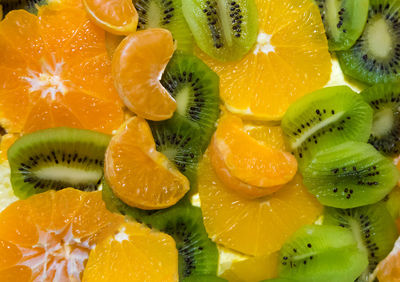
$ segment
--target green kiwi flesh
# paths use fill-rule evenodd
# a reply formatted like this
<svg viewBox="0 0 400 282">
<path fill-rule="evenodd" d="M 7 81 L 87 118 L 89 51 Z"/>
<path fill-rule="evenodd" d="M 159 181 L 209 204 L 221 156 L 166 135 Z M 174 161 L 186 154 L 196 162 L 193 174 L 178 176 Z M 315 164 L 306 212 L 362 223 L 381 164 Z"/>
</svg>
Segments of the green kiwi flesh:
<svg viewBox="0 0 400 282">
<path fill-rule="evenodd" d="M 221 282 L 228 281 L 224 279 L 217 276 L 207 275 L 199 275 L 197 276 L 191 276 L 184 279 L 183 278 L 183 282 Z"/>
<path fill-rule="evenodd" d="M 11 170 L 11 182 L 15 195 L 21 198 L 26 198 L 34 194 L 43 192 L 52 189 L 58 190 L 68 187 L 73 187 L 81 190 L 90 191 L 95 190 L 100 183 L 103 174 L 104 156 L 106 148 L 110 140 L 110 136 L 100 133 L 88 130 L 60 127 L 37 131 L 33 133 L 25 135 L 19 139 L 12 145 L 8 151 L 8 158 Z"/>
<path fill-rule="evenodd" d="M 368 265 L 367 254 L 358 248 L 357 242 L 353 237 L 352 231 L 339 227 L 330 225 L 318 226 L 320 225 L 311 225 L 303 227 L 294 233 L 291 237 L 283 246 L 280 252 L 279 277 L 297 281 L 318 282 L 324 281 L 335 282 L 353 282 L 362 272 Z"/>
<path fill-rule="evenodd" d="M 396 186 L 383 200 L 383 201 L 386 205 L 386 207 L 389 212 L 393 218 L 393 219 L 397 219 L 400 218 L 400 187 L 398 186 Z"/>
<path fill-rule="evenodd" d="M 216 59 L 222 61 L 231 61 L 238 60 L 248 53 L 257 41 L 258 26 L 257 9 L 254 0 L 184 0 L 182 3 L 183 12 L 197 44 L 203 52 Z"/>
<path fill-rule="evenodd" d="M 172 34 L 177 43 L 177 49 L 192 53 L 193 45 L 193 37 L 184 17 L 182 9 L 182 2 L 186 1 L 188 0 L 132 0 L 138 13 L 139 18 L 138 23 L 138 30 L 141 30 L 149 28 L 161 28 L 168 29 Z"/>
<path fill-rule="evenodd" d="M 384 203 L 380 202 L 379 203 L 352 209 L 346 209 L 326 208 L 324 214 L 324 224 L 328 224 L 340 226 L 351 230 L 358 244 L 360 249 L 364 249 L 368 254 L 369 264 L 357 281 L 368 282 L 368 279 L 380 261 L 386 257 L 392 249 L 395 242 L 398 236 L 396 225 L 394 220 L 388 211 Z"/>
<path fill-rule="evenodd" d="M 204 63 L 194 55 L 185 54 L 180 52 L 176 52 L 168 64 L 160 82 L 177 102 L 177 109 L 172 119 L 171 123 L 178 122 L 175 117 L 181 117 L 187 120 L 191 125 L 199 131 L 199 134 L 203 140 L 202 148 L 205 150 L 215 129 L 215 124 L 219 116 L 219 76 L 214 72 Z"/>
<path fill-rule="evenodd" d="M 315 0 L 315 1 L 319 8 L 326 32 L 327 38 L 328 38 L 329 50 L 333 51 L 342 50 L 346 50 L 353 46 L 362 33 L 367 19 L 368 12 L 369 0 L 360 0 L 356 1 L 352 0 Z"/>
<path fill-rule="evenodd" d="M 367 22 L 364 31 L 353 47 L 348 50 L 339 52 L 337 54 L 341 68 L 345 74 L 358 80 L 371 85 L 377 83 L 396 82 L 400 80 L 400 21 L 399 16 L 400 2 L 396 0 L 370 0 Z"/>
<path fill-rule="evenodd" d="M 303 183 L 311 193 L 315 195 L 320 202 L 324 205 L 339 208 L 351 208 L 365 205 L 375 203 L 384 198 L 395 186 L 399 178 L 399 173 L 392 161 L 379 153 L 372 145 L 365 143 L 349 141 L 322 151 L 316 155 L 310 163 L 303 171 Z"/>
<path fill-rule="evenodd" d="M 45 5 L 47 4 L 47 0 L 0 0 L 0 5 L 2 6 L 3 16 L 3 17 L 9 12 L 13 10 L 20 9 L 24 9 L 31 13 L 36 14 L 37 14 L 37 5 L 40 6 Z"/>
<path fill-rule="evenodd" d="M 337 86 L 318 90 L 301 98 L 290 106 L 284 116 L 281 125 L 292 152 L 298 161 L 300 170 L 310 161 L 317 152 L 329 147 L 349 140 L 354 141 L 367 142 L 372 125 L 372 109 L 361 97 L 346 86 Z"/>
<path fill-rule="evenodd" d="M 361 95 L 364 99 L 372 108 L 374 112 L 371 134 L 368 142 L 374 146 L 377 150 L 386 155 L 395 156 L 400 153 L 400 84 L 377 84 L 361 92 Z"/>
</svg>

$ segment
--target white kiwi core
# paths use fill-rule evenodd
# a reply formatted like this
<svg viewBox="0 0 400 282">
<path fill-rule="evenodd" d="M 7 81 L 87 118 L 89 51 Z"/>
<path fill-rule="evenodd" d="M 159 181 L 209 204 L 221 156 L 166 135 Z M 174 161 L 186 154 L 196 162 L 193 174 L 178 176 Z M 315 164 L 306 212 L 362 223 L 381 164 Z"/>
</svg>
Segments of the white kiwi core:
<svg viewBox="0 0 400 282">
<path fill-rule="evenodd" d="M 366 35 L 366 39 L 369 51 L 375 58 L 380 59 L 386 59 L 392 51 L 393 47 L 392 36 L 390 32 L 389 27 L 386 21 L 383 17 L 384 16 L 380 16 L 373 19 L 371 19 L 371 23 L 367 26 Z"/>
<path fill-rule="evenodd" d="M 393 112 L 391 108 L 385 108 L 379 111 L 380 112 L 375 113 L 372 128 L 372 133 L 374 136 L 381 137 L 388 133 L 391 129 L 393 125 L 394 119 Z"/>
</svg>

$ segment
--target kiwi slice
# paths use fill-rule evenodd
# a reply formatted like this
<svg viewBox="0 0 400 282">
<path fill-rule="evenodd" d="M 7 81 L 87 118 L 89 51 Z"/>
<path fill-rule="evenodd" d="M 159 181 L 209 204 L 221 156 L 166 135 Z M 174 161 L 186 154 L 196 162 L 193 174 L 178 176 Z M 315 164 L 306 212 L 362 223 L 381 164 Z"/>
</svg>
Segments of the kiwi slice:
<svg viewBox="0 0 400 282">
<path fill-rule="evenodd" d="M 215 124 L 219 116 L 219 78 L 217 74 L 210 69 L 207 65 L 194 55 L 184 54 L 180 52 L 176 52 L 168 64 L 160 82 L 177 102 L 177 109 L 171 121 L 173 123 L 177 122 L 176 117 L 182 117 L 188 121 L 192 126 L 198 130 L 203 141 L 202 148 L 205 150 L 215 129 Z"/>
<path fill-rule="evenodd" d="M 337 86 L 318 90 L 301 98 L 290 106 L 283 118 L 282 123 L 282 128 L 288 140 L 289 146 L 299 162 L 300 169 L 306 165 L 317 152 L 348 140 L 354 141 L 367 142 L 372 125 L 372 109 L 361 97 L 346 86 Z"/>
<path fill-rule="evenodd" d="M 373 84 L 385 82 L 395 82 L 400 80 L 400 21 L 399 16 L 400 2 L 396 0 L 370 0 L 367 21 L 364 31 L 353 47 L 348 50 L 339 52 L 337 54 L 341 68 L 345 74 L 365 83 L 369 84 Z"/>
<path fill-rule="evenodd" d="M 218 0 L 184 0 L 182 3 L 183 12 L 198 46 L 203 51 L 210 56 L 221 61 L 231 61 L 238 60 L 248 53 L 257 41 L 258 26 L 257 9 L 254 0 L 228 0 L 224 1 Z"/>
<path fill-rule="evenodd" d="M 374 112 L 373 115 L 373 121 L 371 133 L 368 142 L 385 155 L 394 156 L 400 154 L 400 84 L 377 84 L 361 92 L 361 95 L 364 99 L 372 108 Z"/>
<path fill-rule="evenodd" d="M 193 46 L 193 37 L 184 17 L 182 9 L 182 2 L 187 0 L 132 0 L 138 13 L 139 18 L 138 23 L 138 30 L 141 30 L 149 28 L 161 28 L 168 29 L 172 34 L 175 41 L 176 39 L 178 50 L 182 50 L 188 52 L 192 52 Z"/>
<path fill-rule="evenodd" d="M 399 173 L 392 161 L 380 154 L 372 145 L 365 143 L 349 141 L 322 151 L 316 155 L 310 163 L 303 171 L 303 182 L 310 192 L 315 195 L 320 202 L 325 205 L 340 208 L 351 208 L 365 205 L 375 203 L 384 198 L 393 188 L 396 184 L 399 178 Z"/>
<path fill-rule="evenodd" d="M 30 13 L 37 14 L 37 5 L 40 6 L 45 5 L 47 4 L 47 0 L 1 0 L 0 3 L 1 8 L 3 13 L 3 17 L 9 12 L 12 10 L 20 9 L 24 9 L 30 12 Z"/>
<path fill-rule="evenodd" d="M 40 193 L 52 189 L 58 190 L 69 187 L 73 187 L 81 190 L 90 191 L 95 190 L 101 181 L 103 174 L 104 156 L 106 148 L 110 140 L 110 136 L 101 133 L 88 130 L 60 127 L 37 131 L 26 135 L 17 140 L 8 150 L 8 158 L 11 170 L 11 182 L 15 195 L 21 198 L 26 198 L 36 193 Z"/>
<path fill-rule="evenodd" d="M 183 278 L 183 282 L 221 282 L 228 281 L 224 279 L 217 276 L 211 275 L 199 275 L 197 276 L 190 276 L 184 279 Z"/>
<path fill-rule="evenodd" d="M 368 254 L 369 265 L 360 276 L 357 281 L 369 282 L 369 275 L 372 274 L 379 262 L 389 254 L 398 236 L 396 225 L 394 220 L 388 211 L 384 203 L 380 202 L 376 204 L 352 209 L 344 209 L 326 208 L 324 215 L 324 224 L 330 224 L 340 226 L 351 230 L 357 242 L 360 249 L 364 249 Z"/>
<path fill-rule="evenodd" d="M 346 50 L 353 46 L 362 33 L 367 19 L 369 3 L 369 0 L 360 0 L 356 1 L 352 0 L 315 0 L 315 1 L 319 8 L 324 25 L 329 45 L 329 50 L 333 51 L 342 50 Z"/>
<path fill-rule="evenodd" d="M 312 225 L 303 227 L 294 233 L 290 239 L 284 244 L 280 252 L 279 277 L 300 281 L 315 282 L 327 281 L 332 282 L 352 282 L 357 278 L 368 265 L 367 254 L 359 248 L 357 242 L 354 238 L 352 232 L 343 228 L 331 225 Z"/>
</svg>

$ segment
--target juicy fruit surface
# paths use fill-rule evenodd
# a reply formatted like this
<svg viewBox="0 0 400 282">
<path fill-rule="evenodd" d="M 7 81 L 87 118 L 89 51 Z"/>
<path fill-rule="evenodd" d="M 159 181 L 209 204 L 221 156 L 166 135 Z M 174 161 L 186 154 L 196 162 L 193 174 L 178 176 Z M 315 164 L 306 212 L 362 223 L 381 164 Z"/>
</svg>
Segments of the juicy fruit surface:
<svg viewBox="0 0 400 282">
<path fill-rule="evenodd" d="M 400 238 L 398 238 L 393 249 L 390 253 L 384 260 L 380 262 L 374 275 L 376 277 L 381 281 L 390 282 L 394 282 L 399 281 L 400 277 Z"/>
<path fill-rule="evenodd" d="M 313 223 L 321 212 L 322 207 L 314 197 L 310 195 L 301 183 L 301 176 L 296 176 L 294 180 L 284 186 L 276 193 L 257 200 L 249 200 L 226 188 L 220 181 L 212 168 L 207 152 L 199 166 L 198 175 L 202 175 L 198 180 L 198 186 L 205 227 L 210 237 L 214 242 L 243 253 L 251 255 L 261 255 L 279 250 L 286 239 L 302 225 Z"/>
<path fill-rule="evenodd" d="M 101 192 L 84 192 L 73 189 L 66 189 L 57 192 L 50 191 L 34 196 L 26 200 L 17 201 L 5 209 L 0 215 L 0 250 L 2 259 L 0 266 L 0 281 L 44 281 L 51 280 L 66 281 L 70 279 L 80 280 L 84 265 L 89 256 L 90 250 L 102 239 L 118 229 L 123 220 L 122 216 L 112 214 L 106 209 L 101 197 Z"/>
<path fill-rule="evenodd" d="M 149 229 L 138 223 L 130 222 L 120 226 L 118 233 L 112 235 L 99 243 L 91 252 L 84 272 L 82 281 L 92 282 L 97 281 L 160 281 L 178 281 L 178 255 L 174 240 L 169 235 Z"/>
<path fill-rule="evenodd" d="M 112 72 L 116 88 L 125 105 L 132 111 L 141 117 L 152 120 L 163 120 L 171 117 L 176 109 L 176 103 L 159 81 L 163 72 L 174 52 L 173 38 L 170 32 L 164 29 L 146 29 L 148 30 L 139 31 L 129 35 L 121 42 L 113 55 L 112 68 Z"/>
<path fill-rule="evenodd" d="M 138 117 L 133 117 L 125 123 L 119 131 L 111 140 L 106 152 L 105 161 L 105 177 L 115 194 L 123 201 L 129 205 L 144 209 L 157 209 L 169 207 L 182 198 L 189 189 L 190 184 L 186 177 L 182 175 L 176 167 L 168 160 L 166 156 L 156 151 L 156 147 L 152 135 L 150 128 L 145 120 Z"/>
<path fill-rule="evenodd" d="M 222 63 L 211 59 L 203 54 L 198 54 L 220 77 L 220 85 L 221 97 L 229 111 L 250 117 L 254 119 L 273 120 L 281 119 L 290 104 L 306 93 L 313 91 L 323 86 L 329 79 L 331 71 L 331 61 L 324 29 L 318 9 L 310 0 L 286 0 L 282 1 L 262 0 L 256 0 L 259 22 L 259 31 L 257 43 L 254 49 L 247 54 L 242 60 L 230 63 Z"/>
<path fill-rule="evenodd" d="M 280 261 L 279 276 L 290 279 L 306 281 L 330 281 L 335 282 L 350 281 L 354 281 L 368 265 L 367 254 L 358 249 L 357 243 L 350 231 L 337 226 L 322 226 L 315 225 L 311 226 L 306 226 L 300 229 L 285 243 L 280 252 Z"/>
<path fill-rule="evenodd" d="M 108 1 L 100 0 L 83 0 L 84 6 L 89 15 L 94 21 L 98 25 L 102 28 L 114 34 L 121 35 L 127 35 L 136 31 L 137 26 L 138 22 L 138 15 L 136 10 L 131 0 L 106 0 Z"/>
<path fill-rule="evenodd" d="M 199 0 L 187 0 L 182 2 L 182 7 L 184 15 L 198 46 L 207 54 L 217 60 L 222 61 L 233 61 L 241 59 L 254 45 L 256 41 L 258 28 L 257 23 L 257 8 L 254 0 L 219 1 L 213 0 L 209 1 Z"/>
<path fill-rule="evenodd" d="M 313 157 L 317 152 L 348 140 L 367 142 L 372 124 L 372 110 L 366 102 L 358 95 L 349 88 L 345 86 L 334 87 L 324 88 L 316 91 L 303 97 L 289 107 L 282 121 L 282 127 L 287 137 L 290 148 L 297 158 L 301 167 L 304 167 Z"/>
<path fill-rule="evenodd" d="M 0 24 L 0 83 L 2 87 L 0 91 L 0 120 L 2 125 L 9 133 L 30 132 L 41 129 L 60 126 L 65 126 L 90 129 L 103 132 L 110 133 L 120 125 L 123 120 L 123 114 L 118 97 L 113 85 L 111 74 L 111 64 L 106 52 L 104 40 L 104 31 L 94 25 L 87 17 L 84 10 L 75 8 L 66 8 L 60 9 L 56 5 L 51 8 L 47 6 L 39 7 L 38 17 L 22 10 L 11 11 Z M 59 18 L 64 18 L 60 23 Z"/>
<path fill-rule="evenodd" d="M 305 169 L 303 174 L 304 180 L 304 184 L 317 198 L 324 205 L 340 208 L 352 208 L 374 203 L 384 198 L 395 186 L 399 178 L 399 173 L 392 161 L 384 157 L 369 144 L 357 142 L 345 142 L 345 143 L 335 146 L 320 152 Z"/>
<path fill-rule="evenodd" d="M 72 186 L 80 190 L 91 191 L 96 189 L 103 175 L 104 155 L 110 139 L 108 135 L 88 130 L 67 128 L 60 127 L 42 130 L 29 134 L 25 135 L 19 139 L 12 145 L 8 151 L 8 158 L 11 170 L 11 181 L 15 194 L 20 198 L 26 198 L 36 193 L 44 192 L 50 189 L 58 190 Z"/>
</svg>

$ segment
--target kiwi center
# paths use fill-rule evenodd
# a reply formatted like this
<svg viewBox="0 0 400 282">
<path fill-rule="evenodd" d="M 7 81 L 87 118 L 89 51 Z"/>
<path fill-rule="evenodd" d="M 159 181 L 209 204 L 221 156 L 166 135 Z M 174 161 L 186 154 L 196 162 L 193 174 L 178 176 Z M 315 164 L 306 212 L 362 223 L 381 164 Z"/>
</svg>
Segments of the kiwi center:
<svg viewBox="0 0 400 282">
<path fill-rule="evenodd" d="M 367 27 L 366 33 L 367 37 L 366 36 L 369 51 L 375 58 L 379 59 L 383 59 L 387 58 L 392 51 L 393 41 L 392 43 L 392 38 L 389 27 L 385 19 L 381 16 L 376 16 L 375 18 L 371 19 L 371 23 Z"/>
<path fill-rule="evenodd" d="M 75 184 L 87 183 L 96 182 L 102 177 L 102 173 L 101 169 L 95 171 L 89 170 L 83 172 L 81 168 L 73 168 L 66 166 L 58 166 L 54 166 L 44 167 L 40 168 L 33 173 L 40 179 L 44 179 L 56 181 L 63 179 L 63 181 L 67 181 L 68 183 Z"/>
<path fill-rule="evenodd" d="M 160 15 L 162 15 L 162 11 L 160 10 L 160 6 L 154 1 L 149 1 L 147 23 L 148 28 L 156 28 L 160 26 Z"/>
<path fill-rule="evenodd" d="M 326 3 L 326 9 L 327 13 L 326 15 L 329 26 L 332 27 L 336 26 L 338 22 L 338 11 L 340 6 L 340 2 L 342 1 L 334 0 L 327 0 Z M 333 36 L 333 37 L 337 37 L 339 33 L 339 30 L 335 28 L 331 28 L 330 30 Z"/>
<path fill-rule="evenodd" d="M 180 89 L 174 98 L 175 98 L 177 105 L 177 113 L 181 115 L 181 116 L 185 116 L 186 114 L 186 110 L 187 110 L 191 95 L 191 90 L 189 86 L 187 85 L 184 86 L 184 87 Z"/>
<path fill-rule="evenodd" d="M 372 133 L 374 136 L 381 137 L 386 135 L 392 129 L 394 121 L 394 117 L 393 112 L 391 108 L 385 108 L 375 113 L 374 116 L 372 128 Z"/>
<path fill-rule="evenodd" d="M 219 13 L 223 30 L 224 37 L 229 47 L 230 46 L 232 45 L 231 26 L 229 12 L 229 8 L 228 1 L 222 0 L 218 0 Z"/>
</svg>

